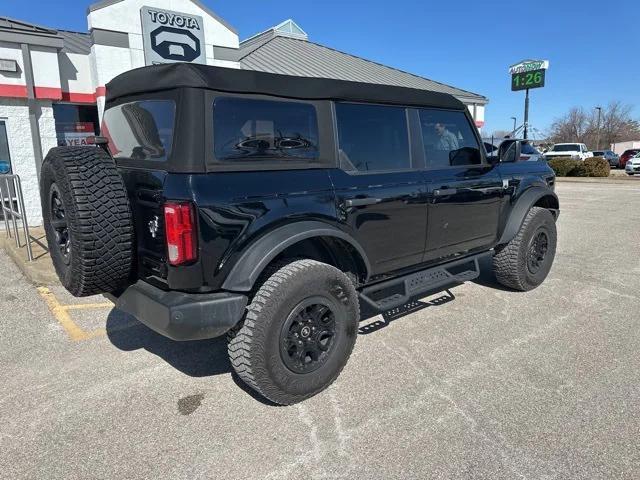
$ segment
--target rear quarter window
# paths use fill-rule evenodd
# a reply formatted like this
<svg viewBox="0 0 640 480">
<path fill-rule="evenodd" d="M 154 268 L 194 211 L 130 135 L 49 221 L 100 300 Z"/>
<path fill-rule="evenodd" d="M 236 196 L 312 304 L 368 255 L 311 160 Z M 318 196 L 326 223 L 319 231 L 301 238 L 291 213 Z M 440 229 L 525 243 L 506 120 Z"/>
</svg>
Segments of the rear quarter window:
<svg viewBox="0 0 640 480">
<path fill-rule="evenodd" d="M 143 161 L 165 161 L 170 156 L 173 144 L 176 104 L 171 100 L 143 100 L 123 104 L 112 107 L 105 111 L 102 126 L 102 134 L 109 139 L 109 149 L 113 157 L 117 159 L 129 159 Z"/>
<path fill-rule="evenodd" d="M 266 167 L 271 163 L 285 164 L 289 162 L 315 162 L 319 156 L 319 142 L 318 125 L 316 109 L 313 105 L 300 102 L 276 101 L 235 97 L 217 97 L 213 104 L 214 154 L 217 161 L 236 163 L 251 163 Z"/>
</svg>

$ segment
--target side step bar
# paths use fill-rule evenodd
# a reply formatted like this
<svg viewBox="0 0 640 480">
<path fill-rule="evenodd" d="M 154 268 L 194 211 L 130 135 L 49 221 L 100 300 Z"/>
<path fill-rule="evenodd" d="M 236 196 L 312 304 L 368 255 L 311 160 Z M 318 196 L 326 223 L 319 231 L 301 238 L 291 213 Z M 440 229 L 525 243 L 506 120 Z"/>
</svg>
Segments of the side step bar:
<svg viewBox="0 0 640 480">
<path fill-rule="evenodd" d="M 384 312 L 401 306 L 409 302 L 412 298 L 425 293 L 458 283 L 462 283 L 476 278 L 480 275 L 479 259 L 492 255 L 491 251 L 462 258 L 440 265 L 364 288 L 359 294 L 360 298 L 377 311 Z"/>
</svg>

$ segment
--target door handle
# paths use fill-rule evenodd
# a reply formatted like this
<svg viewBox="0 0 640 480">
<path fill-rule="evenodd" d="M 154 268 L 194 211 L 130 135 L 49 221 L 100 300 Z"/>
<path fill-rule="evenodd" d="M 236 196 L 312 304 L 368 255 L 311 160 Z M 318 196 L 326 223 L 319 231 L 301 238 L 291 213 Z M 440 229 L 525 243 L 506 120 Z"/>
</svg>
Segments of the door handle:
<svg viewBox="0 0 640 480">
<path fill-rule="evenodd" d="M 379 203 L 383 200 L 379 198 L 366 197 L 368 198 L 359 198 L 349 199 L 345 200 L 345 207 L 354 207 L 370 205 Z"/>
<path fill-rule="evenodd" d="M 437 197 L 444 196 L 455 195 L 458 191 L 458 189 L 454 188 L 439 188 L 441 189 L 436 189 L 433 191 L 433 195 Z"/>
</svg>

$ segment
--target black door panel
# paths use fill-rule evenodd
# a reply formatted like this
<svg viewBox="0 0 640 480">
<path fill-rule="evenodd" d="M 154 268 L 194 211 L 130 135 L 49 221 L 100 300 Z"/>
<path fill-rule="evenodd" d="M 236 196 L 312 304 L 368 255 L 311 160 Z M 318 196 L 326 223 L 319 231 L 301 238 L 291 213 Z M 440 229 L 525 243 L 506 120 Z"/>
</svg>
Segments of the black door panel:
<svg viewBox="0 0 640 480">
<path fill-rule="evenodd" d="M 467 168 L 450 168 L 424 171 L 430 199 L 428 210 L 427 245 L 424 260 L 428 261 L 437 258 L 479 248 L 492 246 L 497 239 L 500 209 L 504 195 L 502 179 L 497 169 L 491 166 L 471 166 Z"/>
<path fill-rule="evenodd" d="M 349 174 L 341 170 L 331 170 L 331 176 L 335 189 L 338 214 L 339 219 L 362 246 L 371 262 L 372 275 L 382 274 L 409 266 L 420 262 L 423 256 L 426 227 L 426 191 L 423 179 L 419 172 L 394 172 L 375 174 Z"/>
</svg>

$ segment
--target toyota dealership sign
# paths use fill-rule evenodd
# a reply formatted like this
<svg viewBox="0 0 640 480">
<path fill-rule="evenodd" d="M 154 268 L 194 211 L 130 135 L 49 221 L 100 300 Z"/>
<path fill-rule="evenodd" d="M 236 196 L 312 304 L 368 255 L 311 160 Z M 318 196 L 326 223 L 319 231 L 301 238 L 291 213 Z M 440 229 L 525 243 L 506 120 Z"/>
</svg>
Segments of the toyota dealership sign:
<svg viewBox="0 0 640 480">
<path fill-rule="evenodd" d="M 145 60 L 147 65 L 176 62 L 206 63 L 203 23 L 202 17 L 144 6 L 141 10 Z"/>
</svg>

